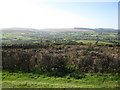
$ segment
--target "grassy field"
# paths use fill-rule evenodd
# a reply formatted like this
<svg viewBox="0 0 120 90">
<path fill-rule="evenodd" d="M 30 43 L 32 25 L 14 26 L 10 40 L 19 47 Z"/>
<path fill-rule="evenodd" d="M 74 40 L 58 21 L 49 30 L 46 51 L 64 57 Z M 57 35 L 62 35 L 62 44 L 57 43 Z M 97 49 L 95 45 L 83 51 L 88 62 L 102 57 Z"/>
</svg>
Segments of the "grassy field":
<svg viewBox="0 0 120 90">
<path fill-rule="evenodd" d="M 67 75 L 63 77 L 50 77 L 44 74 L 44 75 L 28 73 L 13 73 L 5 72 L 5 70 L 2 74 L 2 87 L 5 88 L 116 88 L 120 87 L 118 85 L 118 81 L 117 81 L 119 77 L 118 76 L 117 74 L 104 74 L 100 73 L 98 74 L 92 73 L 91 75 L 90 73 L 86 73 L 84 78 L 78 79 L 76 79 Z"/>
<path fill-rule="evenodd" d="M 42 39 L 42 42 L 46 43 L 44 42 L 49 41 L 50 44 L 50 42 L 54 43 L 52 42 L 62 43 L 66 43 L 72 40 L 73 41 L 85 43 L 85 44 L 90 43 L 94 44 L 96 41 L 100 41 L 98 43 L 108 44 L 120 42 L 119 40 L 118 42 L 118 33 L 102 32 L 93 32 L 89 31 L 89 32 L 84 31 L 80 31 L 64 32 L 48 32 L 36 31 L 28 32 L 30 31 L 25 32 L 27 31 L 16 32 L 12 31 L 14 32 L 4 32 L 0 35 L 2 36 L 1 38 L 3 43 L 29 43 L 40 42 Z"/>
<path fill-rule="evenodd" d="M 93 44 L 97 43 L 96 42 L 96 40 L 74 40 L 77 42 L 82 42 L 86 44 L 92 43 Z M 100 44 L 112 44 L 112 43 L 100 41 L 97 42 Z"/>
</svg>

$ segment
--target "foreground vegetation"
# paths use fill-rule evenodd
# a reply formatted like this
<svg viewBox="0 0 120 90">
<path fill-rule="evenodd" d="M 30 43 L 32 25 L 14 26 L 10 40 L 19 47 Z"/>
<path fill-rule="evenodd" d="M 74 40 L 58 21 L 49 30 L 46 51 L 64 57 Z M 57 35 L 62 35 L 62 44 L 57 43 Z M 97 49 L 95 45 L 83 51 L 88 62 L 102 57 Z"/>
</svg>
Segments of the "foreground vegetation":
<svg viewBox="0 0 120 90">
<path fill-rule="evenodd" d="M 31 44 L 11 44 L 7 45 L 3 45 L 2 53 L 3 55 L 2 59 L 3 69 L 4 70 L 2 75 L 3 83 L 3 88 L 118 88 L 119 86 L 119 76 L 118 74 L 120 70 L 119 68 L 120 62 L 120 57 L 118 56 L 119 50 L 119 45 L 52 45 Z"/>
<path fill-rule="evenodd" d="M 3 86 L 3 88 L 116 88 L 120 87 L 118 85 L 118 81 L 117 81 L 119 78 L 117 74 L 108 74 L 98 73 L 100 74 L 94 73 L 84 73 L 85 77 L 80 79 L 76 79 L 72 77 L 69 76 L 71 75 L 67 75 L 63 77 L 49 77 L 45 74 L 41 74 L 25 73 L 15 73 L 5 72 L 5 70 L 2 74 Z M 81 75 L 83 74 L 78 74 Z"/>
<path fill-rule="evenodd" d="M 120 57 L 118 56 L 119 50 L 120 48 L 117 46 L 105 46 L 87 45 L 76 45 L 70 46 L 60 45 L 44 46 L 36 48 L 33 48 L 37 45 L 32 45 L 32 49 L 30 45 L 24 47 L 24 44 L 22 48 L 20 44 L 20 49 L 18 45 L 16 48 L 11 46 L 5 47 L 3 47 L 2 53 L 3 55 L 2 60 L 3 58 L 2 64 L 3 62 L 3 70 L 6 70 L 14 72 L 16 71 L 33 72 L 38 72 L 36 73 L 43 72 L 49 72 L 54 75 L 57 76 L 62 76 L 68 73 L 70 73 L 76 71 L 88 73 L 116 73 L 120 71 L 119 66 L 120 68 Z"/>
</svg>

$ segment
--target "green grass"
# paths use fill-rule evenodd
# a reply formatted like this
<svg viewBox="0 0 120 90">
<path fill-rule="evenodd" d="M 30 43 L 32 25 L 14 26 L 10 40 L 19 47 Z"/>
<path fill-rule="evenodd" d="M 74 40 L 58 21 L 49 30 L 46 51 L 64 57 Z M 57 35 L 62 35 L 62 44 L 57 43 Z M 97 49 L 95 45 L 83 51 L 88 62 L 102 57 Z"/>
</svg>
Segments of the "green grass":
<svg viewBox="0 0 120 90">
<path fill-rule="evenodd" d="M 95 44 L 96 42 L 96 40 L 73 40 L 77 42 L 82 42 L 86 44 L 90 43 Z M 111 43 L 100 41 L 98 41 L 99 44 L 113 44 Z"/>
<path fill-rule="evenodd" d="M 118 77 L 117 75 L 107 74 L 93 74 L 85 73 L 86 77 L 81 79 L 76 79 L 72 77 L 69 76 L 69 75 L 62 77 L 51 77 L 44 75 L 28 73 L 15 73 L 3 72 L 2 75 L 2 87 L 5 88 L 114 88 L 118 87 Z"/>
<path fill-rule="evenodd" d="M 2 37 L 0 37 L 1 38 L 5 38 L 2 40 L 3 43 L 18 42 L 26 41 L 27 42 L 31 41 L 34 42 L 34 41 L 31 40 L 36 40 L 36 41 L 40 39 L 42 38 L 40 37 L 44 37 L 45 38 L 41 40 L 45 41 L 47 39 L 51 41 L 52 41 L 53 37 L 55 39 L 57 38 L 60 43 L 62 39 L 63 40 L 73 40 L 78 42 L 82 42 L 86 44 L 89 43 L 93 43 L 97 42 L 94 40 L 97 39 L 97 38 L 103 41 L 104 40 L 105 42 L 98 41 L 100 42 L 98 43 L 109 44 L 111 43 L 107 43 L 110 41 L 105 39 L 109 39 L 113 38 L 112 39 L 117 41 L 115 42 L 120 42 L 115 39 L 119 36 L 117 34 L 119 33 L 105 33 L 101 34 L 97 32 L 72 32 L 56 33 L 49 33 L 48 36 L 46 33 L 45 35 L 40 33 L 40 32 L 37 33 L 33 32 L 35 33 L 28 32 L 30 33 L 26 32 L 20 33 L 22 32 L 14 33 L 16 32 L 10 33 L 8 32 L 6 33 L 1 34 Z M 6 39 L 8 40 L 3 40 Z M 45 36 L 47 35 L 47 37 Z M 82 40 L 79 40 L 80 39 Z M 86 39 L 88 40 L 85 40 Z"/>
</svg>

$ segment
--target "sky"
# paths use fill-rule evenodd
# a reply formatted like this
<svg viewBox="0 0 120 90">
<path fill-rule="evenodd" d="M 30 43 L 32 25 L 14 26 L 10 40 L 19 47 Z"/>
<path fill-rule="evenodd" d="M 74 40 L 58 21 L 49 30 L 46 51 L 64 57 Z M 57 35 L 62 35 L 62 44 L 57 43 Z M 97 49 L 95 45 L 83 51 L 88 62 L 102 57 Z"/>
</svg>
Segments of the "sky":
<svg viewBox="0 0 120 90">
<path fill-rule="evenodd" d="M 100 2 L 100 0 L 96 1 L 95 0 L 93 1 L 84 0 L 84 2 L 80 0 L 58 0 L 59 1 L 51 0 L 50 1 L 44 0 L 0 0 L 0 28 L 9 28 L 13 27 L 30 28 L 40 29 L 51 28 L 72 28 L 76 27 L 95 28 L 118 28 L 118 4 L 117 0 L 110 0 L 111 2 L 106 1 L 104 0 L 104 2 Z"/>
</svg>

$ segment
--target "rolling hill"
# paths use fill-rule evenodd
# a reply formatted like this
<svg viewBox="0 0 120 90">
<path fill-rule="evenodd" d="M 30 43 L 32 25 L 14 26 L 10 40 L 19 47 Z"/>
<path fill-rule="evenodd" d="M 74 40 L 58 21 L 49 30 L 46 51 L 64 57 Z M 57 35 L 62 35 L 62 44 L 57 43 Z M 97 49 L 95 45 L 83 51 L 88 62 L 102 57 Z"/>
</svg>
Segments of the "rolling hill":
<svg viewBox="0 0 120 90">
<path fill-rule="evenodd" d="M 88 42 L 92 43 L 98 41 L 110 43 L 115 43 L 119 42 L 118 39 L 118 30 L 114 29 L 100 28 L 95 29 L 85 28 L 65 28 L 57 29 L 59 28 L 41 29 L 25 28 L 6 28 L 1 30 L 2 32 L 1 36 L 2 42 L 3 43 L 34 43 L 38 42 L 38 43 L 42 41 L 44 44 L 47 40 L 47 42 L 52 43 L 56 42 L 57 43 L 66 43 L 72 41 L 81 42 L 86 43 L 84 42 L 90 43 Z"/>
</svg>

